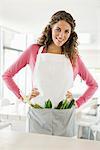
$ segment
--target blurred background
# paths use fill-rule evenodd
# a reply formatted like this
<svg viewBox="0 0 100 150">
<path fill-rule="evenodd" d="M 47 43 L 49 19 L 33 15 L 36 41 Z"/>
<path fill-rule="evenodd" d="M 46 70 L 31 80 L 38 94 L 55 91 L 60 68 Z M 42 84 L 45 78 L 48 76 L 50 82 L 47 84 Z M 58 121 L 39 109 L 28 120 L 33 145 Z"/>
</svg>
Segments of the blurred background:
<svg viewBox="0 0 100 150">
<path fill-rule="evenodd" d="M 100 28 L 100 0 L 62 0 L 64 1 L 56 0 L 4 0 L 0 0 L 0 109 L 1 117 L 6 118 L 10 116 L 10 120 L 15 114 L 14 119 L 16 118 L 21 121 L 21 117 L 26 117 L 26 106 L 22 103 L 19 102 L 12 92 L 7 89 L 2 80 L 1 76 L 7 67 L 10 66 L 29 45 L 36 42 L 37 37 L 39 36 L 46 25 L 47 25 L 50 18 L 55 12 L 59 10 L 63 10 L 67 11 L 72 14 L 72 15 L 76 21 L 76 31 L 78 35 L 78 40 L 79 44 L 78 49 L 81 56 L 83 60 L 87 67 L 94 77 L 100 86 Z M 31 73 L 27 65 L 27 67 L 21 70 L 14 78 L 16 82 L 20 87 L 24 94 L 28 94 L 31 90 Z M 98 89 L 90 101 L 80 108 L 80 111 L 91 116 L 97 117 L 98 110 L 96 106 L 100 104 L 100 87 Z M 79 97 L 87 88 L 84 82 L 78 75 L 75 81 L 73 89 L 71 89 L 75 98 Z M 17 130 L 25 130 L 21 122 L 20 126 L 15 129 Z M 23 121 L 26 118 L 22 118 Z"/>
</svg>

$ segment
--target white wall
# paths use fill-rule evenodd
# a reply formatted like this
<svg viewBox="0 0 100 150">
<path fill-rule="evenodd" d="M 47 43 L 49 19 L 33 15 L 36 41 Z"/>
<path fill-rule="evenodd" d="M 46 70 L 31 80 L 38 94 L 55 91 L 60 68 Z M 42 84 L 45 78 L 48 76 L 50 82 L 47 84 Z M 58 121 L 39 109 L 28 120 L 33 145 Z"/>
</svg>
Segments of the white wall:
<svg viewBox="0 0 100 150">
<path fill-rule="evenodd" d="M 100 1 L 98 0 L 62 0 L 64 1 L 58 0 L 15 0 L 0 0 L 0 24 L 4 25 L 3 26 L 15 28 L 21 31 L 35 32 L 38 27 L 38 31 L 37 29 L 38 33 L 44 25 L 48 22 L 50 18 L 53 13 L 59 10 L 64 9 L 72 14 L 75 19 L 77 23 L 77 31 L 80 32 L 91 32 L 95 33 L 98 29 L 100 31 L 97 26 L 99 25 L 100 21 L 99 21 L 100 7 Z"/>
</svg>

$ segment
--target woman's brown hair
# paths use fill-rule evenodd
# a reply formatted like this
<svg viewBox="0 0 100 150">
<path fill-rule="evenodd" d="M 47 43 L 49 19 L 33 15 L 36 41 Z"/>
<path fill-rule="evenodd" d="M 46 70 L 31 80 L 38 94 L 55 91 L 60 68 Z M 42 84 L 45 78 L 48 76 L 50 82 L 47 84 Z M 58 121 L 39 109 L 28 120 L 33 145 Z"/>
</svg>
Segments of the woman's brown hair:
<svg viewBox="0 0 100 150">
<path fill-rule="evenodd" d="M 73 67 L 75 66 L 78 53 L 77 48 L 77 44 L 78 46 L 77 41 L 78 37 L 75 31 L 74 30 L 76 25 L 75 21 L 71 15 L 72 14 L 70 14 L 65 11 L 59 11 L 57 12 L 53 15 L 52 16 L 50 21 L 48 25 L 47 25 L 42 33 L 42 36 L 39 38 L 37 42 L 40 46 L 44 46 L 45 48 L 49 48 L 48 47 L 52 42 L 52 34 L 51 30 L 53 25 L 57 23 L 59 21 L 63 20 L 67 22 L 71 25 L 71 33 L 69 38 L 63 46 L 62 44 L 62 53 L 66 54 L 64 55 L 69 57 Z"/>
</svg>

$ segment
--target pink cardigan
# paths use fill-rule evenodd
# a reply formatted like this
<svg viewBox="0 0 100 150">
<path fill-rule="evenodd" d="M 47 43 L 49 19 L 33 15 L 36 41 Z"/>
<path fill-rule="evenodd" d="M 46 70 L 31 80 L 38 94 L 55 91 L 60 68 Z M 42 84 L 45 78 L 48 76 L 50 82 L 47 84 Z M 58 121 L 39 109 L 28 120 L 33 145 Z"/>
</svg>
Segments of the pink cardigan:
<svg viewBox="0 0 100 150">
<path fill-rule="evenodd" d="M 29 64 L 30 67 L 32 71 L 34 70 L 34 66 L 35 66 L 36 59 L 38 52 L 39 46 L 36 44 L 34 44 L 32 45 L 23 52 L 21 56 L 17 59 L 17 61 L 8 68 L 4 73 L 2 77 L 6 84 L 9 89 L 19 98 L 21 97 L 20 89 L 19 88 L 16 84 L 13 79 L 13 76 L 20 70 L 28 64 Z M 76 76 L 78 73 L 81 77 L 86 83 L 88 87 L 86 91 L 84 92 L 82 96 L 77 99 L 76 102 L 78 106 L 78 107 L 87 101 L 95 92 L 98 86 L 95 80 L 87 69 L 79 56 L 78 55 L 77 63 L 75 68 L 73 68 L 74 76 L 74 80 Z M 44 48 L 43 53 L 47 52 L 46 51 Z"/>
</svg>

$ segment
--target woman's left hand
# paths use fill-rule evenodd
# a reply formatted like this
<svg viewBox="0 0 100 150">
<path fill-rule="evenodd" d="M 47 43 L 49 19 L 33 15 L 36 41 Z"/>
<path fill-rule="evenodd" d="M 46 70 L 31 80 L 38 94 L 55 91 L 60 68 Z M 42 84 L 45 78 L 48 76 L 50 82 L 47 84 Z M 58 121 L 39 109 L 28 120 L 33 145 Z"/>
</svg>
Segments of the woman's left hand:
<svg viewBox="0 0 100 150">
<path fill-rule="evenodd" d="M 69 91 L 67 91 L 66 98 L 69 102 L 73 99 L 74 99 L 72 93 Z M 76 108 L 78 108 L 76 101 L 74 103 Z"/>
<path fill-rule="evenodd" d="M 69 91 L 67 91 L 66 98 L 69 102 L 73 99 L 73 96 L 71 92 Z"/>
</svg>

